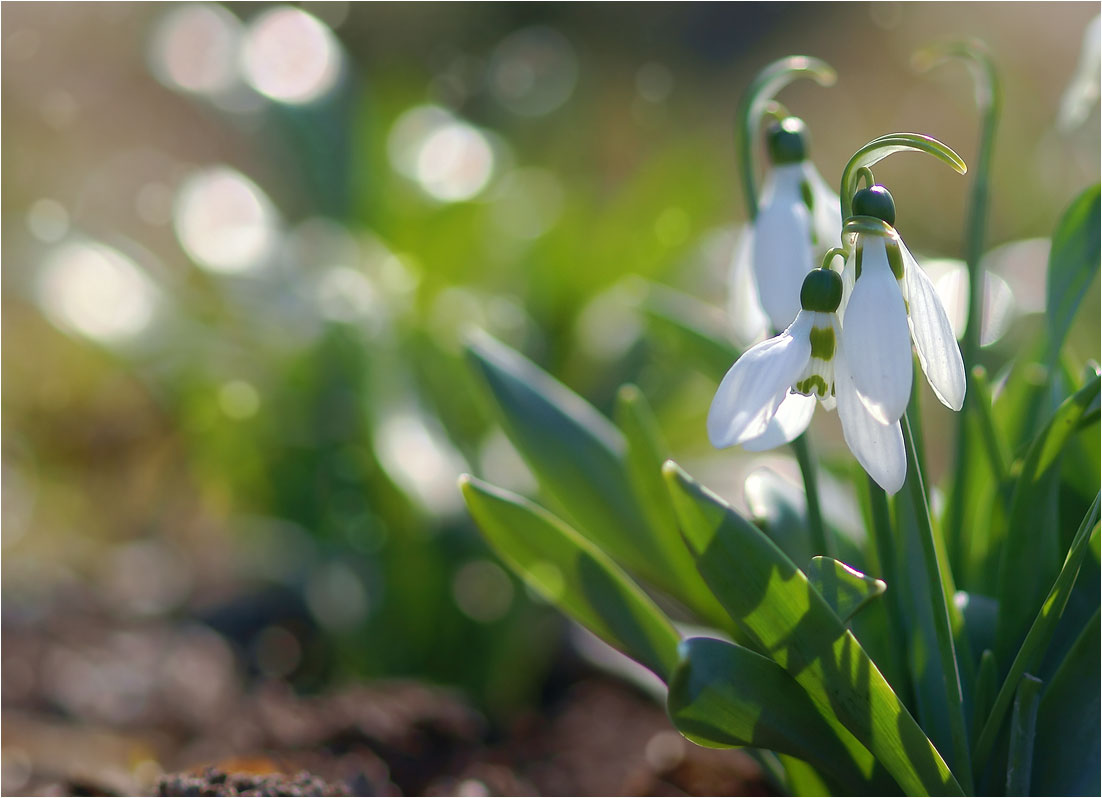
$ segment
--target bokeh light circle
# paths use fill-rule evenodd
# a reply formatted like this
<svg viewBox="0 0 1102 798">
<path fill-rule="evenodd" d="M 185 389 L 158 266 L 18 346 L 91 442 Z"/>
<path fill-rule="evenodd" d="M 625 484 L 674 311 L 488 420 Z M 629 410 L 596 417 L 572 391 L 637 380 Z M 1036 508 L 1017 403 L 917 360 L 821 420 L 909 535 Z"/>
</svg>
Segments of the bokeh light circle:
<svg viewBox="0 0 1102 798">
<path fill-rule="evenodd" d="M 79 240 L 61 245 L 48 254 L 39 274 L 36 289 L 39 304 L 49 320 L 61 329 L 79 334 L 103 343 L 114 343 L 133 338 L 144 331 L 152 321 L 157 303 L 156 289 L 141 269 L 130 259 L 114 248 L 96 242 Z"/>
<path fill-rule="evenodd" d="M 404 113 L 395 123 L 388 138 L 388 156 L 394 169 L 417 183 L 426 194 L 440 202 L 454 202 L 472 199 L 484 190 L 492 179 L 496 162 L 494 150 L 485 134 L 438 106 L 418 106 Z"/>
<path fill-rule="evenodd" d="M 196 172 L 185 180 L 178 193 L 174 207 L 174 226 L 180 244 L 192 259 L 201 266 L 215 272 L 231 274 L 246 272 L 261 265 L 270 252 L 276 236 L 277 216 L 268 198 L 258 186 L 242 174 L 228 167 L 218 166 Z"/>
<path fill-rule="evenodd" d="M 177 7 L 162 18 L 152 38 L 149 54 L 150 66 L 156 78 L 167 87 L 200 94 L 217 94 L 228 90 L 238 81 L 236 61 L 242 26 L 236 17 L 220 5 L 209 3 L 193 3 Z"/>
<path fill-rule="evenodd" d="M 336 84 L 341 72 L 341 52 L 336 39 L 328 28 L 315 17 L 297 8 L 282 6 L 265 12 L 252 21 L 246 33 L 241 52 L 242 71 L 246 81 L 257 91 L 275 101 L 291 104 L 303 104 L 315 101 L 330 91 Z"/>
<path fill-rule="evenodd" d="M 521 116 L 536 117 L 547 114 L 563 105 L 573 93 L 578 77 L 578 61 L 569 42 L 559 31 L 543 26 L 534 26 L 517 31 L 504 38 L 494 51 L 489 68 L 489 84 L 494 97 L 509 110 Z"/>
</svg>

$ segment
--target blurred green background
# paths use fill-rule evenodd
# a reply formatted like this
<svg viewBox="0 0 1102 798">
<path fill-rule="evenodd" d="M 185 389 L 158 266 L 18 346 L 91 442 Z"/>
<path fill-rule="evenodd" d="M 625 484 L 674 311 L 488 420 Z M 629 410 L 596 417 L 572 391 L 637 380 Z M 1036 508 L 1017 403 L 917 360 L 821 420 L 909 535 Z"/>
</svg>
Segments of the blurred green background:
<svg viewBox="0 0 1102 798">
<path fill-rule="evenodd" d="M 915 75 L 909 55 L 925 44 L 972 35 L 985 40 L 1002 71 L 1006 96 L 993 167 L 988 247 L 1008 245 L 987 263 L 996 276 L 985 363 L 995 373 L 1035 339 L 1044 305 L 1045 239 L 1074 195 L 1099 178 L 1098 103 L 1075 125 L 1058 125 L 1061 98 L 1075 78 L 1085 29 L 1099 9 L 1091 3 L 567 4 L 6 4 L 3 8 L 3 610 L 5 623 L 32 624 L 74 605 L 127 621 L 200 619 L 222 634 L 255 672 L 313 690 L 341 679 L 404 675 L 460 686 L 495 714 L 532 703 L 563 641 L 565 623 L 494 561 L 462 507 L 455 483 L 464 470 L 532 495 L 536 484 L 499 428 L 460 355 L 465 329 L 480 326 L 532 358 L 607 413 L 620 383 L 635 381 L 654 405 L 678 458 L 738 505 L 747 473 L 763 465 L 794 481 L 798 472 L 786 450 L 755 457 L 707 447 L 703 420 L 715 387 L 638 308 L 658 282 L 702 301 L 700 320 L 725 325 L 726 276 L 737 232 L 744 220 L 731 138 L 738 95 L 762 65 L 794 52 L 819 56 L 838 69 L 838 85 L 793 84 L 781 99 L 811 127 L 813 160 L 832 186 L 853 150 L 887 131 L 917 131 L 938 137 L 974 163 L 978 124 L 969 77 L 959 64 Z M 909 155 L 876 168 L 898 201 L 898 228 L 914 252 L 959 259 L 969 179 Z M 1072 361 L 1099 358 L 1099 299 L 1094 288 L 1071 335 Z M 933 476 L 945 474 L 949 412 L 924 399 Z M 815 447 L 844 475 L 852 466 L 833 416 L 816 414 Z M 859 523 L 854 497 L 828 478 L 827 513 L 841 523 Z M 930 262 L 954 302 L 953 263 Z"/>
</svg>

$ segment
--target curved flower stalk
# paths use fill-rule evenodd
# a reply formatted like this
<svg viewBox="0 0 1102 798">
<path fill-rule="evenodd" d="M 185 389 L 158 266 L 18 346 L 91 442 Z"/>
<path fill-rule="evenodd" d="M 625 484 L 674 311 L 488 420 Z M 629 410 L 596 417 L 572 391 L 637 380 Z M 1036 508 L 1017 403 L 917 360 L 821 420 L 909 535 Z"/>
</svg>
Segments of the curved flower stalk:
<svg viewBox="0 0 1102 798">
<path fill-rule="evenodd" d="M 854 217 L 847 221 L 844 233 L 856 236 L 844 273 L 844 318 L 843 343 L 850 356 L 851 375 L 864 406 L 883 424 L 895 422 L 903 415 L 909 401 L 913 374 L 910 347 L 912 340 L 923 372 L 939 401 L 957 412 L 961 409 L 966 391 L 966 376 L 961 354 L 945 310 L 932 283 L 895 230 L 895 205 L 890 193 L 884 186 L 874 185 L 857 192 L 853 199 Z"/>
<path fill-rule="evenodd" d="M 766 133 L 771 167 L 765 179 L 756 216 L 737 246 L 731 272 L 731 311 L 737 322 L 745 313 L 762 320 L 762 312 L 773 329 L 784 329 L 800 311 L 799 292 L 803 278 L 814 268 L 816 260 L 837 237 L 841 226 L 838 197 L 830 188 L 807 156 L 807 136 L 805 123 L 795 117 L 788 117 L 772 122 Z M 757 311 L 751 297 L 757 297 L 762 311 Z"/>
<path fill-rule="evenodd" d="M 842 278 L 826 267 L 806 274 L 800 293 L 801 308 L 793 321 L 782 333 L 751 348 L 735 362 L 722 381 L 710 407 L 707 424 L 710 442 L 719 449 L 738 444 L 751 451 L 762 451 L 792 441 L 808 427 L 817 401 L 827 410 L 837 409 L 847 444 L 869 475 L 887 492 L 896 493 L 903 484 L 906 473 L 906 455 L 899 420 L 886 424 L 877 419 L 858 397 L 844 343 L 843 328 L 838 313 L 842 297 Z"/>
<path fill-rule="evenodd" d="M 807 131 L 803 121 L 786 112 L 772 97 L 783 87 L 798 77 L 811 77 L 824 86 L 835 82 L 835 72 L 821 60 L 802 56 L 783 58 L 765 68 L 751 85 L 740 107 L 736 136 L 745 199 L 751 222 L 741 233 L 730 270 L 730 308 L 737 335 L 743 342 L 755 339 L 768 329 L 784 329 L 799 313 L 799 289 L 804 276 L 815 266 L 814 259 L 829 247 L 840 229 L 841 219 L 837 211 L 838 199 L 807 157 Z M 770 166 L 766 171 L 760 197 L 753 162 L 753 142 L 766 116 L 774 118 L 765 133 Z"/>
</svg>

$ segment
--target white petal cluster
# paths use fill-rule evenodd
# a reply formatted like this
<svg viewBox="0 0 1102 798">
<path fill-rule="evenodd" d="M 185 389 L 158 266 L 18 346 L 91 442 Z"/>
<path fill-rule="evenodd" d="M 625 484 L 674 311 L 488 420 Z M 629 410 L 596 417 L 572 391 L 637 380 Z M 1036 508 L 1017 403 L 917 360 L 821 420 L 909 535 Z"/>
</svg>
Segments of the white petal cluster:
<svg viewBox="0 0 1102 798">
<path fill-rule="evenodd" d="M 858 234 L 841 275 L 841 300 L 834 313 L 800 306 L 800 290 L 810 268 L 804 258 L 813 248 L 806 205 L 785 204 L 787 236 L 779 223 L 781 206 L 769 212 L 769 225 L 755 225 L 754 267 L 762 304 L 781 334 L 753 346 L 732 366 L 719 386 L 708 416 L 708 437 L 716 448 L 739 445 L 750 451 L 761 451 L 791 441 L 808 427 L 817 398 L 826 410 L 837 409 L 846 443 L 869 475 L 888 493 L 898 492 L 906 477 L 906 456 L 900 424 L 910 397 L 912 382 L 912 341 L 923 371 L 940 402 L 957 411 L 962 407 L 966 386 L 963 361 L 945 311 L 932 284 L 893 228 L 886 227 L 884 234 Z M 759 252 L 792 260 L 782 267 L 766 272 L 757 270 Z M 780 174 L 773 186 L 772 200 L 789 185 L 789 177 Z M 782 325 L 775 321 L 790 311 L 795 301 L 794 319 Z M 780 286 L 782 274 L 788 286 Z M 769 231 L 771 239 L 759 238 Z"/>
<path fill-rule="evenodd" d="M 766 176 L 756 219 L 743 232 L 736 247 L 730 270 L 730 314 L 736 325 L 735 336 L 743 345 L 759 338 L 770 329 L 784 329 L 794 320 L 800 309 L 799 294 L 802 280 L 826 250 L 837 245 L 841 223 L 838 197 L 825 182 L 811 161 L 774 166 Z"/>
</svg>

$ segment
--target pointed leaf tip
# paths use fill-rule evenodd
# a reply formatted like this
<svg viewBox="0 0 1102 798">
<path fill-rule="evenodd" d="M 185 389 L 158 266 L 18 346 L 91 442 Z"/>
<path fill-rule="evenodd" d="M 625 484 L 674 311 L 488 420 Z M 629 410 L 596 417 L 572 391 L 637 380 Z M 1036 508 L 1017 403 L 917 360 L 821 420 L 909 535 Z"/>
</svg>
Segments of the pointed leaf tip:
<svg viewBox="0 0 1102 798">
<path fill-rule="evenodd" d="M 832 608 L 843 622 L 847 621 L 871 601 L 885 592 L 887 587 L 886 583 L 879 579 L 867 575 L 837 560 L 823 556 L 814 556 L 806 572 L 809 580 Z"/>
</svg>

